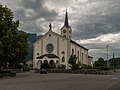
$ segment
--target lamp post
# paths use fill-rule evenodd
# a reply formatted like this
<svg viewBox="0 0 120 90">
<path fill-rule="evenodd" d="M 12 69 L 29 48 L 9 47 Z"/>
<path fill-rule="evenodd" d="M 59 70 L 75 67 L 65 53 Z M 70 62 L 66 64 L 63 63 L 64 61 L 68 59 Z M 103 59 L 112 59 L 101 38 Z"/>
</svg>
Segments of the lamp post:
<svg viewBox="0 0 120 90">
<path fill-rule="evenodd" d="M 115 73 L 116 69 L 115 71 L 116 64 L 115 66 L 116 63 L 115 62 L 115 56 L 113 52 L 113 68 Z"/>
<path fill-rule="evenodd" d="M 107 58 L 107 67 L 109 67 L 108 58 L 108 51 L 109 45 L 106 46 Z"/>
</svg>

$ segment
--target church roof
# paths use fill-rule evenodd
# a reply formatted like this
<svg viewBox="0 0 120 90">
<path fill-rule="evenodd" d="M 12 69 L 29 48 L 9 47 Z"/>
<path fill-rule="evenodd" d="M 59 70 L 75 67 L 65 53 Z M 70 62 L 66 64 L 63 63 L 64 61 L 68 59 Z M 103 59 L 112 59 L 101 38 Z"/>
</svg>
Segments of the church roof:
<svg viewBox="0 0 120 90">
<path fill-rule="evenodd" d="M 82 48 L 83 48 L 88 51 L 88 49 L 84 47 L 72 40 L 69 41 L 72 43 L 73 43 L 78 46 Z"/>
<path fill-rule="evenodd" d="M 94 58 L 92 56 L 88 56 L 88 58 Z"/>
<path fill-rule="evenodd" d="M 43 55 L 42 55 L 36 58 L 37 59 L 41 59 L 45 57 L 45 56 L 49 58 L 60 58 L 54 54 L 45 54 Z"/>
</svg>

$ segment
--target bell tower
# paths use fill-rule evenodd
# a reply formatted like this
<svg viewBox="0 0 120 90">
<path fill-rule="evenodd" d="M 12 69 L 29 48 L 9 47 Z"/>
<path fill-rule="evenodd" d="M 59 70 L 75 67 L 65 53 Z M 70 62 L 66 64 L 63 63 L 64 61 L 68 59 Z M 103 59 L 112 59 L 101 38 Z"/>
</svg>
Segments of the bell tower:
<svg viewBox="0 0 120 90">
<path fill-rule="evenodd" d="M 65 37 L 66 38 L 71 39 L 72 37 L 72 30 L 70 26 L 69 25 L 68 19 L 67 8 L 66 11 L 65 18 L 64 25 L 61 29 L 61 35 Z"/>
</svg>

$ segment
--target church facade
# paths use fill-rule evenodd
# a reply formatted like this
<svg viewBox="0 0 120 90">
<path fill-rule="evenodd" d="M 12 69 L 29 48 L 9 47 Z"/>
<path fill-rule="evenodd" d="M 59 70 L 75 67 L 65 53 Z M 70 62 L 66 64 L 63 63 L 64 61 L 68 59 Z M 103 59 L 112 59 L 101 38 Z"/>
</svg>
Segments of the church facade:
<svg viewBox="0 0 120 90">
<path fill-rule="evenodd" d="M 67 68 L 65 69 L 69 69 L 70 67 L 69 63 L 68 62 L 71 55 L 75 55 L 77 56 L 77 60 L 76 63 L 80 63 L 79 62 L 83 64 L 90 65 L 91 65 L 92 57 L 91 58 L 88 54 L 88 49 L 84 47 L 72 40 L 72 31 L 71 26 L 69 26 L 67 11 L 66 12 L 65 17 L 65 21 L 63 27 L 61 29 L 61 35 L 58 34 L 52 31 L 52 27 L 50 23 L 48 32 L 44 34 L 41 38 L 34 42 L 33 47 L 33 69 L 38 68 L 36 69 L 40 69 L 41 68 L 41 64 L 45 62 L 50 63 L 48 64 L 52 64 L 54 63 L 56 67 L 64 65 Z"/>
</svg>

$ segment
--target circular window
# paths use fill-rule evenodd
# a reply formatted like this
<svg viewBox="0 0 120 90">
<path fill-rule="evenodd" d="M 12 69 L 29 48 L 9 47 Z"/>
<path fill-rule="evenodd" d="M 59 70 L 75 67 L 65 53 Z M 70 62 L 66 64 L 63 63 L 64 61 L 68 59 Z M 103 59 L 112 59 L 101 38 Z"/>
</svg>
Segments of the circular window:
<svg viewBox="0 0 120 90">
<path fill-rule="evenodd" d="M 48 35 L 51 36 L 51 34 Z"/>
<path fill-rule="evenodd" d="M 47 43 L 46 50 L 48 53 L 54 52 L 53 51 L 54 47 L 53 44 L 49 43 L 48 45 Z"/>
</svg>

